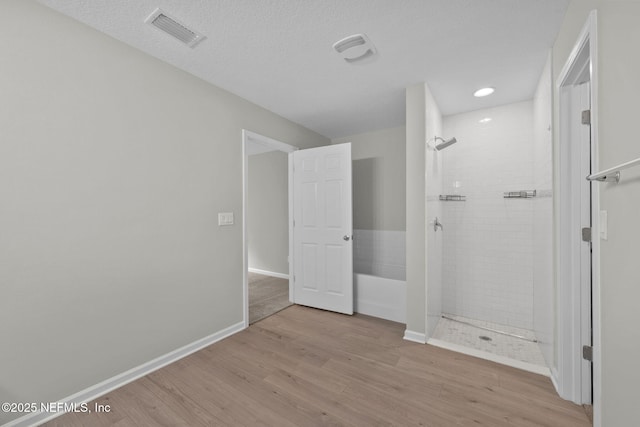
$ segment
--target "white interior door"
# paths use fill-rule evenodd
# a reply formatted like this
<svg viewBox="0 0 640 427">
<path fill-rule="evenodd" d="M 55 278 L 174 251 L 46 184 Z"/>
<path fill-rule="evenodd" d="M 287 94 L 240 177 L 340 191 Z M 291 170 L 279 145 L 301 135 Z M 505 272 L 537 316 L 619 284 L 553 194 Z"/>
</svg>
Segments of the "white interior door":
<svg viewBox="0 0 640 427">
<path fill-rule="evenodd" d="M 574 360 L 567 366 L 571 366 L 574 388 L 571 399 L 580 404 L 591 403 L 592 381 L 592 362 L 583 359 L 583 346 L 592 346 L 591 301 L 592 263 L 591 256 L 592 244 L 588 236 L 583 234 L 584 229 L 590 230 L 592 225 L 591 216 L 591 183 L 585 179 L 591 172 L 591 143 L 590 126 L 588 121 L 583 121 L 583 111 L 590 110 L 590 83 L 586 82 L 569 87 L 568 112 L 567 113 L 569 126 L 566 141 L 571 147 L 567 154 L 570 174 L 566 194 L 569 223 L 564 224 L 568 229 L 570 258 L 571 270 L 567 279 L 561 285 L 574 289 L 566 295 L 576 299 L 574 319 L 574 323 L 567 322 L 565 327 L 573 329 L 574 342 L 569 343 L 573 348 L 565 350 L 573 355 Z"/>
<path fill-rule="evenodd" d="M 352 191 L 351 144 L 347 143 L 297 151 L 293 153 L 293 256 L 294 290 L 293 301 L 298 304 L 353 315 L 353 268 Z"/>
</svg>

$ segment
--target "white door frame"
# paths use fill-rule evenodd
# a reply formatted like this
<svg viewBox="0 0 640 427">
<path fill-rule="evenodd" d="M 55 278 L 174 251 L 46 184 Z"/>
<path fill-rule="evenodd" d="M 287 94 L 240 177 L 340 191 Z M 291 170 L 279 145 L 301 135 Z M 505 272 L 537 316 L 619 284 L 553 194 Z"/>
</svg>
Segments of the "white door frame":
<svg viewBox="0 0 640 427">
<path fill-rule="evenodd" d="M 292 226 L 293 208 L 292 185 L 293 176 L 292 169 L 292 153 L 299 148 L 248 130 L 242 129 L 242 171 L 243 179 L 242 220 L 243 250 L 243 318 L 244 328 L 249 327 L 248 279 L 248 236 L 247 232 L 248 170 L 248 156 L 247 143 L 258 143 L 266 148 L 265 152 L 270 151 L 279 151 L 288 153 L 288 175 L 289 227 L 289 299 L 293 302 L 293 265 L 291 261 L 293 250 L 293 231 Z"/>
<path fill-rule="evenodd" d="M 569 124 L 568 113 L 576 113 L 570 107 L 571 88 L 582 82 L 586 78 L 590 82 L 591 126 L 591 171 L 598 170 L 598 124 L 597 15 L 595 9 L 590 14 L 566 63 L 557 79 L 556 88 L 558 99 L 559 136 L 554 147 L 555 196 L 554 201 L 556 288 L 557 292 L 556 334 L 557 338 L 557 370 L 552 370 L 552 378 L 560 395 L 577 403 L 583 403 L 583 387 L 581 363 L 582 331 L 581 316 L 585 309 L 580 286 L 573 278 L 576 273 L 576 265 L 569 260 L 575 259 L 572 242 L 580 225 L 572 216 L 570 207 L 578 196 L 567 191 L 574 183 L 569 175 L 571 158 L 580 153 L 573 153 L 566 137 Z M 594 426 L 601 426 L 600 297 L 599 187 L 593 184 L 591 192 L 592 242 L 592 282 L 593 368 L 593 386 Z"/>
</svg>

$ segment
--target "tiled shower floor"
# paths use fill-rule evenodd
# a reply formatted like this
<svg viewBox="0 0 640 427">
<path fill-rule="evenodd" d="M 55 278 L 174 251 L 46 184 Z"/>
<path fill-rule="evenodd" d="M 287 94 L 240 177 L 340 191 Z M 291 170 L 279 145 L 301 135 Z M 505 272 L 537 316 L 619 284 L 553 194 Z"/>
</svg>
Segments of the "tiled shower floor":
<svg viewBox="0 0 640 427">
<path fill-rule="evenodd" d="M 465 324 L 443 318 L 441 317 L 431 338 L 500 356 L 535 365 L 547 367 L 537 343 L 489 331 Z M 527 337 L 533 339 L 534 335 L 532 331 L 476 320 L 459 316 L 444 314 L 448 317 L 476 325 L 491 328 Z M 492 340 L 482 340 L 480 336 L 487 337 Z"/>
</svg>

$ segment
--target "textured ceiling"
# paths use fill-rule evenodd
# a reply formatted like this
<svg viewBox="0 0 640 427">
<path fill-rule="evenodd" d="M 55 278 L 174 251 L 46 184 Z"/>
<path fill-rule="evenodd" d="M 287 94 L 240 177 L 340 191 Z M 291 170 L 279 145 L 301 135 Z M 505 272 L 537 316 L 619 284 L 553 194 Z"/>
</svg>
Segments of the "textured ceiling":
<svg viewBox="0 0 640 427">
<path fill-rule="evenodd" d="M 531 99 L 549 50 L 553 44 L 569 0 L 192 0 L 39 0 L 44 4 L 156 57 L 328 137 L 338 137 L 404 124 L 404 91 L 407 86 L 427 81 L 444 115 Z M 145 18 L 158 8 L 188 26 L 208 37 L 193 50 L 173 38 L 144 23 Z M 361 64 L 348 64 L 331 48 L 334 42 L 353 33 L 366 33 L 379 51 L 374 60 Z M 485 86 L 497 87 L 494 95 L 481 99 L 472 97 L 473 90 Z"/>
</svg>

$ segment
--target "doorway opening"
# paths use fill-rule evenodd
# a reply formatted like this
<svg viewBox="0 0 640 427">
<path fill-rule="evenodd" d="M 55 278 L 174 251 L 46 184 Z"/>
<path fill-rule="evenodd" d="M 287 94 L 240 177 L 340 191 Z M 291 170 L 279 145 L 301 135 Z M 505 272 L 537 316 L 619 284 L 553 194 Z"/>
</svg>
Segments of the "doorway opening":
<svg viewBox="0 0 640 427">
<path fill-rule="evenodd" d="M 346 143 L 298 150 L 298 148 L 243 129 L 242 135 L 243 151 L 243 321 L 246 328 L 250 322 L 250 283 L 266 284 L 261 277 L 249 275 L 255 273 L 288 280 L 288 302 L 353 315 L 353 258 L 351 143 Z M 265 156 L 256 163 L 263 163 L 264 173 L 252 180 L 254 158 Z M 262 207 L 253 205 L 253 199 L 258 193 L 263 199 Z M 271 179 L 277 179 L 279 174 L 281 178 L 278 185 L 266 185 Z M 258 186 L 251 190 L 252 181 Z M 285 166 L 283 154 L 287 156 Z M 274 167 L 279 161 L 280 167 Z"/>
<path fill-rule="evenodd" d="M 243 143 L 243 288 L 244 320 L 245 327 L 269 316 L 291 305 L 293 300 L 290 283 L 290 269 L 289 264 L 291 242 L 290 217 L 290 165 L 289 154 L 298 149 L 293 146 L 243 129 L 242 137 Z"/>
</svg>

